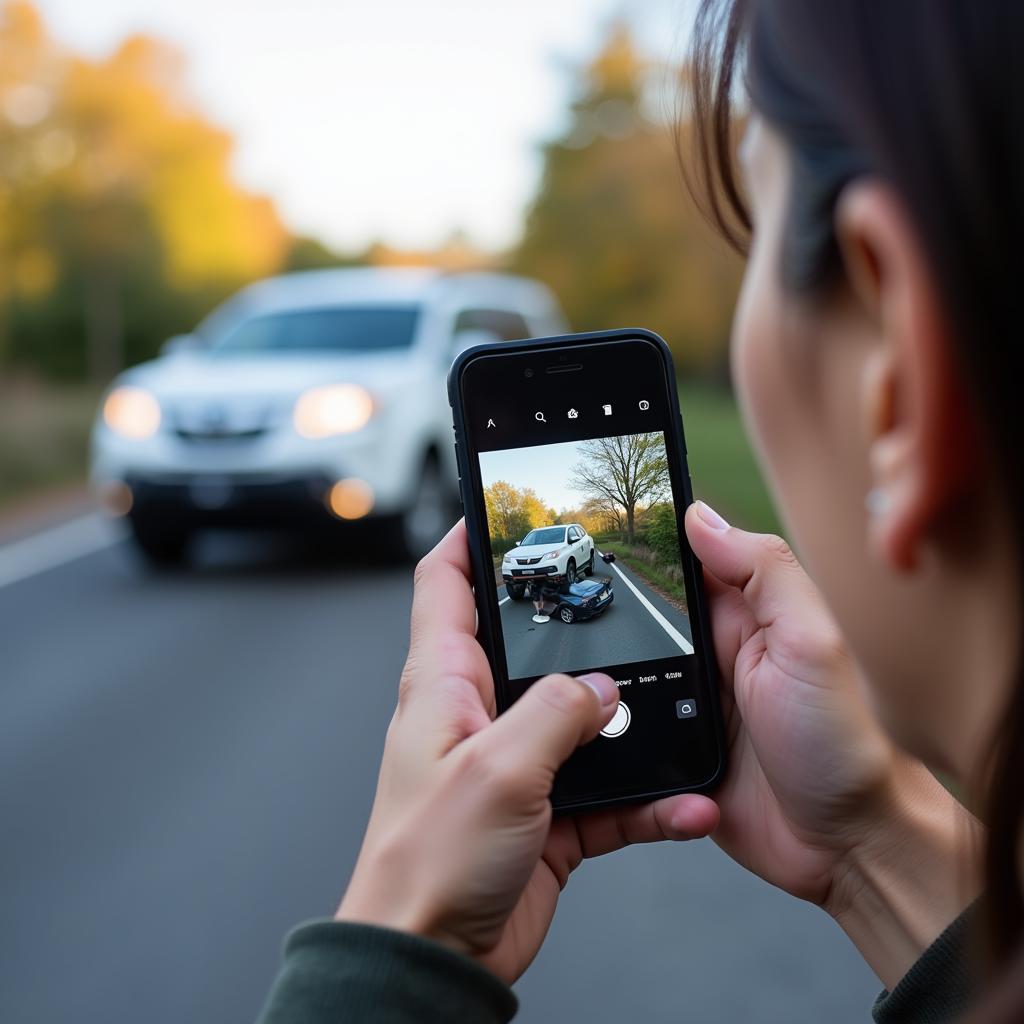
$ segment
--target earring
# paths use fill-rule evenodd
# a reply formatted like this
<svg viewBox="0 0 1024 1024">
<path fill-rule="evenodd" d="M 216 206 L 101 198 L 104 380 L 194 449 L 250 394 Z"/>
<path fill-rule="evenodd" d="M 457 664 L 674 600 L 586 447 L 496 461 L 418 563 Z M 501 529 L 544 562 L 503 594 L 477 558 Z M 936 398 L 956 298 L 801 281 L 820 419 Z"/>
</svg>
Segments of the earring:
<svg viewBox="0 0 1024 1024">
<path fill-rule="evenodd" d="M 885 488 L 878 487 L 869 491 L 865 498 L 865 506 L 869 515 L 873 518 L 879 517 L 885 514 L 891 506 L 891 496 Z"/>
</svg>

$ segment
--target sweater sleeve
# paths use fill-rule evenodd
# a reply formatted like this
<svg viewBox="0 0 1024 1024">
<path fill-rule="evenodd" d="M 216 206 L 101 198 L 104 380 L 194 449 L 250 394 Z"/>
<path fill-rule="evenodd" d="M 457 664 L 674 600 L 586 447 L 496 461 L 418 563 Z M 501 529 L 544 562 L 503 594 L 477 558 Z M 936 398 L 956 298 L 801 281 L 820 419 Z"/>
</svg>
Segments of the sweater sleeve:
<svg viewBox="0 0 1024 1024">
<path fill-rule="evenodd" d="M 972 1000 L 974 989 L 968 940 L 975 911 L 973 906 L 966 909 L 928 948 L 892 991 L 883 991 L 874 1004 L 872 1014 L 876 1024 L 948 1024 L 961 1018 Z"/>
<path fill-rule="evenodd" d="M 458 1021 L 462 1024 L 507 1024 L 516 1013 L 517 1001 L 511 990 L 483 967 L 447 948 L 419 937 L 374 926 L 323 921 L 297 927 L 286 940 L 283 963 L 260 1019 L 260 1024 L 362 1024 L 429 1024 Z"/>
</svg>

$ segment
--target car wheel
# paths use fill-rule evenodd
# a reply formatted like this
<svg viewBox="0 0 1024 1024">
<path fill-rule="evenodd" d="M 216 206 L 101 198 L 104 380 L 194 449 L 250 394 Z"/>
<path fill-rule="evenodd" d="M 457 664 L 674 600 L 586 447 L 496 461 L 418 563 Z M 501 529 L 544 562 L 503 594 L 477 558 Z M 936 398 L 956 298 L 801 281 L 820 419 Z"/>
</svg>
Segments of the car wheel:
<svg viewBox="0 0 1024 1024">
<path fill-rule="evenodd" d="M 585 575 L 589 577 L 593 575 L 594 571 L 595 551 L 592 547 L 589 560 L 584 569 Z"/>
<path fill-rule="evenodd" d="M 427 457 L 422 468 L 419 483 L 413 503 L 397 520 L 397 545 L 401 554 L 411 560 L 419 560 L 436 545 L 455 521 L 449 491 L 445 484 L 440 466 L 434 457 Z"/>
<path fill-rule="evenodd" d="M 567 563 L 566 572 L 566 579 L 569 584 L 575 583 L 577 578 L 576 571 L 576 563 L 574 559 L 570 558 Z"/>
<path fill-rule="evenodd" d="M 559 610 L 559 616 L 562 621 L 567 624 L 572 624 L 575 620 L 575 614 L 573 608 L 568 605 L 562 605 Z"/>
<path fill-rule="evenodd" d="M 522 600 L 525 594 L 525 586 L 518 586 L 507 584 L 506 587 L 506 591 L 509 598 L 514 601 Z"/>
<path fill-rule="evenodd" d="M 149 515 L 140 515 L 136 513 L 129 517 L 133 541 L 137 550 L 151 567 L 165 569 L 181 565 L 186 559 L 190 537 L 190 531 L 179 524 Z"/>
</svg>

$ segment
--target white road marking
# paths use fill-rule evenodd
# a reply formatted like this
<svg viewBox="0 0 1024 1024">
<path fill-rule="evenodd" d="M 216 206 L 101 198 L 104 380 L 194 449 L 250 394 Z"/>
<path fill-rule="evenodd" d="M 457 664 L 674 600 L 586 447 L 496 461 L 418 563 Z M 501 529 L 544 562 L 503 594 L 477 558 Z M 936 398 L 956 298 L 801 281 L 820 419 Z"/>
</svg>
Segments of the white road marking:
<svg viewBox="0 0 1024 1024">
<path fill-rule="evenodd" d="M 97 514 L 90 514 L 19 541 L 0 547 L 0 587 L 7 586 L 120 543 L 122 538 L 110 523 Z"/>
<path fill-rule="evenodd" d="M 511 600 L 511 598 L 507 596 L 505 598 L 500 601 L 499 602 L 499 607 L 503 606 L 503 605 Z"/>
<path fill-rule="evenodd" d="M 687 654 L 691 654 L 695 651 L 692 645 L 653 605 L 614 563 L 608 563 L 610 568 L 618 575 L 656 621 L 679 647 Z"/>
</svg>

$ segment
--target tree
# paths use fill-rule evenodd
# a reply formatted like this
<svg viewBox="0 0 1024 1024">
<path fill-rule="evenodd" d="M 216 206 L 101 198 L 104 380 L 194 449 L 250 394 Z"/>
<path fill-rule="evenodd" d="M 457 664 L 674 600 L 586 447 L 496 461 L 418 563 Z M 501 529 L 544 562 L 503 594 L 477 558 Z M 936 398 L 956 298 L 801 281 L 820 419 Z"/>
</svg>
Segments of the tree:
<svg viewBox="0 0 1024 1024">
<path fill-rule="evenodd" d="M 650 82 L 675 77 L 665 68 L 655 68 L 638 53 L 627 27 L 616 25 L 594 62 L 581 70 L 568 131 L 545 146 L 543 179 L 528 213 L 524 236 L 512 259 L 514 269 L 547 282 L 558 295 L 573 326 L 579 330 L 602 329 L 619 324 L 642 323 L 664 334 L 681 369 L 705 372 L 723 367 L 731 318 L 740 279 L 741 263 L 709 228 L 687 193 L 680 176 L 670 125 L 651 120 Z M 683 121 L 681 143 L 685 149 L 690 126 Z"/>
<path fill-rule="evenodd" d="M 531 488 L 517 488 L 505 481 L 498 481 L 485 488 L 484 495 L 490 535 L 493 545 L 498 546 L 519 540 L 532 529 L 553 522 L 554 510 L 548 509 Z"/>
<path fill-rule="evenodd" d="M 635 541 L 637 510 L 658 501 L 671 489 L 666 451 L 662 434 L 654 432 L 590 440 L 580 444 L 582 460 L 572 467 L 571 487 L 585 495 L 586 499 L 599 502 L 605 507 L 620 509 L 625 522 L 626 541 L 630 543 Z"/>
<path fill-rule="evenodd" d="M 595 495 L 586 499 L 583 505 L 583 510 L 592 525 L 587 527 L 589 533 L 624 533 L 623 511 L 615 501 L 604 495 Z"/>
<path fill-rule="evenodd" d="M 32 366 L 53 374 L 107 379 L 124 365 L 152 355 L 165 336 L 190 328 L 209 307 L 248 281 L 276 271 L 284 259 L 287 234 L 270 200 L 239 189 L 231 171 L 232 139 L 197 112 L 189 96 L 181 55 L 159 40 L 137 35 L 124 41 L 109 57 L 93 61 L 66 51 L 52 39 L 34 6 L 24 0 L 0 1 L 0 267 L 0 360 Z"/>
<path fill-rule="evenodd" d="M 664 564 L 677 566 L 681 564 L 678 529 L 674 506 L 667 502 L 648 509 L 644 515 L 647 523 L 646 542 L 656 553 Z"/>
</svg>

